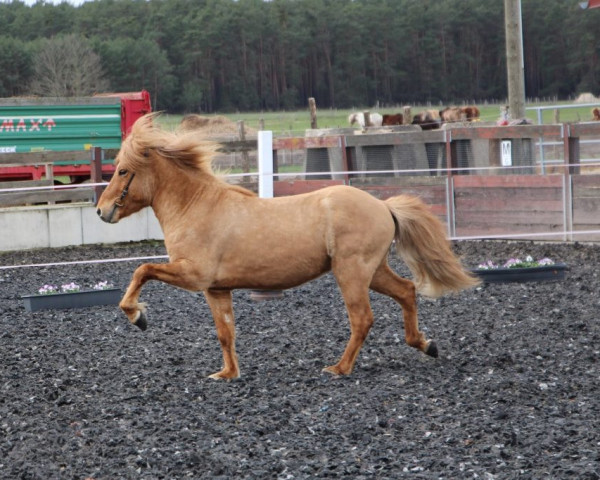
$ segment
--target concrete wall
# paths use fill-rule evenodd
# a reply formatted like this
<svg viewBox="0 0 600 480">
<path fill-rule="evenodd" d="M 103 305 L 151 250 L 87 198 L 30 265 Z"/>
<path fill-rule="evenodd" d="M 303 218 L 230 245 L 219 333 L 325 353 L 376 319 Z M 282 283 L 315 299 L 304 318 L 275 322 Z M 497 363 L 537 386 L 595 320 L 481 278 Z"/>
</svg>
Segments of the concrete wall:
<svg viewBox="0 0 600 480">
<path fill-rule="evenodd" d="M 15 207 L 0 209 L 0 251 L 9 251 L 39 248 L 50 248 L 101 243 L 113 243 L 154 239 L 160 240 L 164 238 L 159 223 L 151 209 L 147 208 L 115 224 L 104 223 L 97 217 L 95 206 L 88 204 L 65 204 L 22 207 Z"/>
</svg>

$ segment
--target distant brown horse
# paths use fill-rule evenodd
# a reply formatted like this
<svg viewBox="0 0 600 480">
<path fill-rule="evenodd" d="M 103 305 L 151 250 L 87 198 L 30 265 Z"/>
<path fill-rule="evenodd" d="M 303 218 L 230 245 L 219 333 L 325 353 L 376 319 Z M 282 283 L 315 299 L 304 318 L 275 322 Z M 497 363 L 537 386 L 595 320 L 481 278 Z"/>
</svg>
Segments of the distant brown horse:
<svg viewBox="0 0 600 480">
<path fill-rule="evenodd" d="M 592 111 L 593 121 L 600 121 L 600 109 L 596 107 L 597 108 L 593 108 Z"/>
<path fill-rule="evenodd" d="M 382 124 L 383 126 L 387 126 L 402 125 L 403 123 L 403 114 L 399 113 L 401 114 L 383 114 L 382 119 Z"/>
<path fill-rule="evenodd" d="M 477 119 L 480 117 L 480 113 L 479 109 L 475 106 L 463 106 L 465 107 L 460 107 L 461 112 L 464 114 L 466 120 L 468 121 L 472 121 Z"/>
<path fill-rule="evenodd" d="M 146 115 L 136 122 L 117 155 L 115 175 L 97 203 L 97 213 L 104 222 L 114 223 L 147 206 L 152 206 L 163 230 L 169 263 L 144 264 L 136 269 L 120 306 L 132 323 L 144 330 L 147 326 L 145 305 L 138 301 L 142 287 L 148 280 L 159 280 L 184 289 L 203 292 L 212 312 L 223 354 L 224 368 L 210 377 L 217 379 L 234 379 L 240 374 L 236 352 L 232 289 L 287 289 L 304 283 L 332 270 L 344 299 L 351 327 L 350 339 L 339 361 L 324 370 L 333 374 L 349 374 L 373 322 L 368 289 L 390 296 L 403 308 L 405 337 L 408 344 L 431 356 L 437 356 L 437 346 L 418 329 L 416 289 L 426 295 L 435 296 L 477 285 L 478 281 L 463 269 L 447 242 L 443 225 L 417 197 L 402 195 L 382 201 L 361 190 L 347 186 L 335 186 L 296 196 L 263 199 L 240 187 L 227 184 L 213 174 L 210 163 L 215 149 L 214 145 L 196 140 L 188 134 L 167 132 L 156 127 L 154 115 Z M 415 277 L 415 283 L 397 276 L 387 264 L 388 249 L 395 238 L 397 248 Z"/>
</svg>

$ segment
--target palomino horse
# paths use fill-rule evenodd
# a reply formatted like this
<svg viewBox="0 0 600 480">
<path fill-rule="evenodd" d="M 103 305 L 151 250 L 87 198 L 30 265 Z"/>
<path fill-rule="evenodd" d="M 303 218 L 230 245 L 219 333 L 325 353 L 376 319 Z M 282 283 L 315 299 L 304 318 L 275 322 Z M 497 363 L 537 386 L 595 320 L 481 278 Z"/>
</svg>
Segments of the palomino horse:
<svg viewBox="0 0 600 480">
<path fill-rule="evenodd" d="M 466 106 L 462 107 L 447 107 L 439 111 L 439 115 L 441 119 L 442 123 L 446 123 L 461 122 L 477 120 L 480 115 L 479 109 L 475 106 Z"/>
<path fill-rule="evenodd" d="M 442 123 L 447 123 L 462 122 L 466 121 L 466 114 L 462 111 L 460 107 L 447 107 L 439 111 L 439 115 Z"/>
<path fill-rule="evenodd" d="M 414 115 L 412 122 L 413 125 L 418 125 L 424 130 L 431 130 L 440 128 L 441 124 L 440 116 L 439 111 L 435 110 L 425 110 Z"/>
<path fill-rule="evenodd" d="M 332 270 L 344 299 L 351 327 L 350 339 L 338 363 L 324 370 L 334 374 L 349 374 L 373 322 L 368 289 L 388 295 L 402 306 L 406 343 L 432 356 L 437 356 L 437 346 L 418 329 L 416 291 L 432 296 L 477 285 L 478 281 L 465 271 L 449 247 L 442 224 L 418 198 L 404 195 L 381 201 L 365 192 L 349 186 L 336 186 L 301 195 L 264 199 L 245 189 L 227 184 L 212 173 L 210 161 L 216 146 L 194 140 L 193 134 L 167 132 L 156 126 L 150 114 L 136 121 L 116 159 L 116 172 L 98 202 L 97 213 L 104 222 L 115 223 L 148 205 L 152 207 L 162 227 L 169 264 L 144 264 L 136 269 L 120 306 L 132 323 L 145 331 L 147 325 L 145 304 L 138 303 L 141 289 L 148 280 L 158 280 L 191 291 L 202 291 L 211 309 L 223 354 L 224 368 L 210 377 L 217 379 L 234 379 L 240 375 L 236 353 L 232 289 L 285 289 L 297 286 Z M 395 274 L 387 264 L 388 249 L 395 238 L 397 248 L 413 272 L 416 284 Z"/>
</svg>

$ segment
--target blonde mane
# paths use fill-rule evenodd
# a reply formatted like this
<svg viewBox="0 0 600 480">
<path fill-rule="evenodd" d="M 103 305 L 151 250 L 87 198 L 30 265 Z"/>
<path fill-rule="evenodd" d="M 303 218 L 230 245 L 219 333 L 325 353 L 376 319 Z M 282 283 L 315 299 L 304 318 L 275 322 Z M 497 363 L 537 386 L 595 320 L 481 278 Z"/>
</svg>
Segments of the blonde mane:
<svg viewBox="0 0 600 480">
<path fill-rule="evenodd" d="M 139 119 L 134 125 L 130 134 L 122 144 L 119 156 L 133 169 L 138 168 L 146 164 L 151 156 L 152 151 L 171 162 L 176 166 L 184 170 L 198 171 L 213 175 L 212 162 L 219 146 L 216 142 L 198 140 L 193 133 L 180 131 L 176 132 L 171 132 L 163 129 L 156 124 L 156 118 L 161 114 L 157 113 L 150 113 Z"/>
</svg>

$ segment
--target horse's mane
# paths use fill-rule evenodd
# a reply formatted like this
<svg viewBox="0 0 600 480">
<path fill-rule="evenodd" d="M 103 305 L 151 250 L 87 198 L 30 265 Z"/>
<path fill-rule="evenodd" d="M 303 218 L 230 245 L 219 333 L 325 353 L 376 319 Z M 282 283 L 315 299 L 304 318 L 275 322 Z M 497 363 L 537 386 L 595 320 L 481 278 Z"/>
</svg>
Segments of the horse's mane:
<svg viewBox="0 0 600 480">
<path fill-rule="evenodd" d="M 132 169 L 142 168 L 150 162 L 152 157 L 151 151 L 172 163 L 174 166 L 191 173 L 202 173 L 207 175 L 215 181 L 222 183 L 230 190 L 234 190 L 248 196 L 255 196 L 254 192 L 236 185 L 231 185 L 215 174 L 212 168 L 212 160 L 218 150 L 219 144 L 215 142 L 204 140 L 199 140 L 195 132 L 183 131 L 170 132 L 161 128 L 156 124 L 155 120 L 161 113 L 154 112 L 143 116 L 134 123 L 130 134 L 123 143 L 118 158 L 124 159 L 126 164 Z"/>
<path fill-rule="evenodd" d="M 213 158 L 218 148 L 218 143 L 197 139 L 193 132 L 170 132 L 159 127 L 155 121 L 160 113 L 150 113 L 135 121 L 130 134 L 121 146 L 121 154 L 132 168 L 143 166 L 148 160 L 152 151 L 171 162 L 176 166 L 184 170 L 195 170 L 214 175 L 211 164 Z"/>
</svg>

